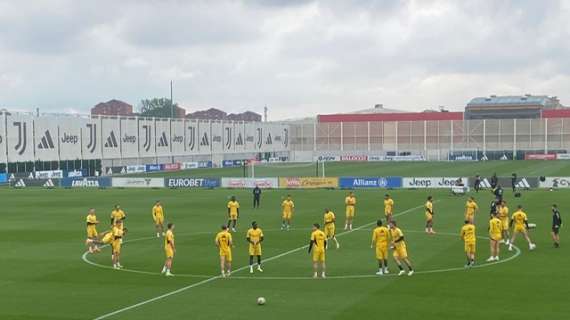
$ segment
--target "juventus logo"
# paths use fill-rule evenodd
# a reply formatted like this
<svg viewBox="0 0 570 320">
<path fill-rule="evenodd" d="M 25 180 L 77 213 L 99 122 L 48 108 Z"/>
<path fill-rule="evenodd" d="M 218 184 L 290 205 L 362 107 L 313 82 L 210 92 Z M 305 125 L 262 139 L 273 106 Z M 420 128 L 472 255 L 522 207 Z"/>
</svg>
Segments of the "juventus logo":
<svg viewBox="0 0 570 320">
<path fill-rule="evenodd" d="M 89 152 L 89 153 L 93 153 L 95 150 L 97 144 L 96 125 L 96 124 L 89 123 L 85 125 L 88 128 L 89 132 L 89 143 L 87 144 L 87 148 Z"/>
<path fill-rule="evenodd" d="M 27 123 L 25 122 L 13 122 L 13 125 L 18 128 L 18 142 L 15 146 L 14 149 L 19 153 L 17 154 L 21 155 L 26 151 L 27 143 Z"/>
<path fill-rule="evenodd" d="M 226 136 L 225 143 L 226 149 L 231 149 L 232 143 L 232 132 L 231 128 L 227 127 L 225 129 L 225 138 Z"/>
<path fill-rule="evenodd" d="M 189 150 L 193 150 L 195 149 L 196 135 L 196 128 L 192 126 L 189 126 L 188 129 L 189 135 L 188 140 L 189 140 L 188 144 Z"/>
<path fill-rule="evenodd" d="M 263 134 L 262 136 L 263 131 L 260 127 L 256 129 L 257 133 L 257 140 L 256 145 L 258 149 L 261 149 L 263 142 Z"/>
<path fill-rule="evenodd" d="M 147 152 L 150 150 L 151 144 L 151 126 L 149 125 L 144 125 L 142 126 L 145 131 L 145 141 L 143 145 L 144 150 Z"/>
<path fill-rule="evenodd" d="M 286 148 L 288 145 L 289 139 L 288 134 L 288 130 L 289 129 L 285 128 L 283 130 L 283 136 L 284 136 L 283 140 L 283 144 Z"/>
</svg>

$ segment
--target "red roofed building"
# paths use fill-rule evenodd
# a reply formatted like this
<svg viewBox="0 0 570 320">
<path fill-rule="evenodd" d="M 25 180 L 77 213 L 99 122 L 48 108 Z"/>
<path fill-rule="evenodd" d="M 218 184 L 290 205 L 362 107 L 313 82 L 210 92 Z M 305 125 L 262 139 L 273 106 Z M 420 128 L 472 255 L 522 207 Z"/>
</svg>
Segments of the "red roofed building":
<svg viewBox="0 0 570 320">
<path fill-rule="evenodd" d="M 118 100 L 113 99 L 106 102 L 102 102 L 94 106 L 91 110 L 91 115 L 101 115 L 122 116 L 128 116 L 133 115 L 133 106 L 125 102 Z"/>
</svg>

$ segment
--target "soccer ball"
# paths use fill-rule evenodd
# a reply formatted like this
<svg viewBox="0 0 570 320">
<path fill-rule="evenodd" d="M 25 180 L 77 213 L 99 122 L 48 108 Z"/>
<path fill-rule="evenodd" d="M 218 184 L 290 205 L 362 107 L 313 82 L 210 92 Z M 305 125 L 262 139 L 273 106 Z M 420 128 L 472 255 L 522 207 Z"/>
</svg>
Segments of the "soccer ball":
<svg viewBox="0 0 570 320">
<path fill-rule="evenodd" d="M 260 305 L 264 305 L 266 303 L 266 299 L 263 297 L 259 297 L 257 300 L 257 304 Z"/>
</svg>

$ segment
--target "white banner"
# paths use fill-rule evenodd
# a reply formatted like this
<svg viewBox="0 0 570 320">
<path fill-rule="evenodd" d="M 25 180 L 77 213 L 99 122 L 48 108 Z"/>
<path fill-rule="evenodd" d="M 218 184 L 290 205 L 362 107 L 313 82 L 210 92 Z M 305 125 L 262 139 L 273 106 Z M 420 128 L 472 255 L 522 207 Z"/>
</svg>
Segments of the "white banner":
<svg viewBox="0 0 570 320">
<path fill-rule="evenodd" d="M 63 119 L 58 121 L 59 127 L 59 156 L 60 160 L 74 160 L 82 158 L 81 149 L 81 129 L 82 121 L 75 121 L 80 119 L 74 118 L 70 121 L 67 119 Z"/>
<path fill-rule="evenodd" d="M 450 188 L 457 184 L 458 179 L 461 179 L 462 183 L 467 187 L 469 178 L 465 177 L 407 177 L 403 177 L 402 188 Z"/>
<path fill-rule="evenodd" d="M 199 146 L 201 142 L 201 136 L 199 135 L 198 122 L 194 120 L 187 120 L 185 126 L 185 150 L 186 154 L 197 154 L 199 151 Z M 209 140 L 209 134 L 208 137 Z M 208 145 L 209 147 L 209 142 Z"/>
<path fill-rule="evenodd" d="M 101 120 L 97 118 L 77 120 L 75 120 L 81 124 L 81 138 L 82 154 L 82 158 L 87 160 L 96 159 L 100 159 L 102 156 L 102 152 L 101 154 L 102 146 L 107 142 L 102 139 L 102 127 Z M 105 137 L 106 140 L 109 137 Z"/>
<path fill-rule="evenodd" d="M 35 179 L 59 179 L 63 178 L 63 171 L 61 170 L 49 170 L 45 171 L 36 171 L 35 174 Z"/>
<path fill-rule="evenodd" d="M 261 138 L 257 134 L 256 125 L 249 123 L 245 125 L 245 151 L 250 152 L 256 152 L 259 148 L 257 147 L 258 143 L 261 143 Z"/>
<path fill-rule="evenodd" d="M 199 122 L 198 125 L 198 137 L 199 153 L 202 154 L 206 154 L 211 152 L 211 136 L 210 123 L 208 122 Z"/>
<path fill-rule="evenodd" d="M 272 126 L 273 138 L 273 150 L 276 151 L 286 151 L 288 146 L 288 132 L 287 128 L 283 125 L 277 124 L 273 124 Z"/>
<path fill-rule="evenodd" d="M 164 188 L 164 178 L 112 178 L 112 187 L 135 188 Z"/>
<path fill-rule="evenodd" d="M 325 162 L 336 162 L 340 161 L 341 157 L 340 156 L 332 155 L 323 155 L 312 158 L 314 161 Z"/>
<path fill-rule="evenodd" d="M 156 156 L 171 156 L 170 146 L 171 141 L 170 119 L 155 119 L 156 145 Z"/>
<path fill-rule="evenodd" d="M 33 130 L 33 120 L 32 116 L 22 115 L 7 115 L 7 129 L 6 127 L 8 158 L 9 163 L 10 162 L 34 161 Z"/>
<path fill-rule="evenodd" d="M 245 126 L 244 123 L 238 122 L 237 121 L 234 125 L 234 149 L 236 153 L 244 152 L 245 148 L 245 129 L 244 131 Z"/>
<path fill-rule="evenodd" d="M 234 124 L 225 122 L 223 124 L 223 149 L 225 153 L 233 153 L 235 149 L 235 139 Z"/>
<path fill-rule="evenodd" d="M 239 178 L 223 177 L 221 180 L 222 187 L 227 188 L 254 188 L 256 185 L 263 189 L 272 188 L 278 188 L 279 184 L 278 178 L 274 177 L 266 178 Z"/>
<path fill-rule="evenodd" d="M 171 148 L 171 152 L 173 156 L 181 156 L 185 154 L 185 121 L 183 120 L 173 119 L 171 122 L 171 134 L 170 138 Z"/>
<path fill-rule="evenodd" d="M 154 157 L 156 154 L 155 143 L 155 139 L 154 120 L 147 118 L 139 118 L 138 123 L 139 148 L 139 157 Z"/>
<path fill-rule="evenodd" d="M 138 158 L 139 155 L 138 150 L 138 122 L 136 118 L 125 118 L 120 120 L 121 126 L 120 130 L 121 134 L 120 138 L 121 150 L 122 158 Z"/>
<path fill-rule="evenodd" d="M 223 134 L 223 127 L 222 123 L 217 121 L 213 121 L 212 123 L 211 121 L 211 136 L 212 138 L 211 143 L 212 149 L 212 153 L 221 153 L 224 151 L 222 138 Z"/>
<path fill-rule="evenodd" d="M 557 154 L 556 159 L 559 160 L 570 160 L 570 154 L 566 153 L 567 154 Z"/>
<path fill-rule="evenodd" d="M 58 141 L 59 137 L 58 130 L 58 122 L 56 118 L 48 117 L 40 117 L 34 119 L 34 135 L 35 157 L 36 160 L 45 161 L 59 161 L 59 145 Z"/>
<path fill-rule="evenodd" d="M 121 158 L 120 147 L 120 123 L 119 119 L 105 118 L 101 118 L 102 136 L 102 154 L 103 158 L 109 159 L 116 158 Z"/>
<path fill-rule="evenodd" d="M 6 128 L 5 124 L 6 124 L 5 114 L 0 115 L 0 162 L 3 163 L 7 162 L 6 149 Z"/>
<path fill-rule="evenodd" d="M 133 173 L 143 173 L 147 170 L 146 169 L 145 165 L 131 165 L 126 167 L 126 170 L 128 174 Z"/>
<path fill-rule="evenodd" d="M 198 162 L 183 162 L 181 165 L 181 169 L 183 170 L 192 169 L 197 169 L 199 166 Z"/>
<path fill-rule="evenodd" d="M 540 178 L 539 181 L 539 188 L 570 188 L 570 177 L 547 177 L 546 176 L 545 181 L 540 181 Z"/>
</svg>

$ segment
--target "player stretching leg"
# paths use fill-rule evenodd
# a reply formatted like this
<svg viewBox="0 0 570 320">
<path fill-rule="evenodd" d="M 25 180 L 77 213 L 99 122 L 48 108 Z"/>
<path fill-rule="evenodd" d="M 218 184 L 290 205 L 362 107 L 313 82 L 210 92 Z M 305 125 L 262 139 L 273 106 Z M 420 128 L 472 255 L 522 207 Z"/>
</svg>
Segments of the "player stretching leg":
<svg viewBox="0 0 570 320">
<path fill-rule="evenodd" d="M 176 252 L 174 238 L 174 234 L 173 232 L 175 227 L 173 223 L 169 223 L 167 226 L 168 229 L 165 235 L 165 252 L 166 258 L 165 263 L 162 270 L 162 274 L 164 274 L 167 276 L 174 276 L 171 272 L 172 264 L 174 256 Z"/>
<path fill-rule="evenodd" d="M 425 232 L 428 234 L 435 234 L 435 232 L 433 229 L 433 217 L 434 213 L 433 206 L 433 200 L 432 196 L 428 196 L 427 201 L 425 204 L 425 208 L 426 224 Z"/>
<path fill-rule="evenodd" d="M 387 258 L 388 254 L 388 249 L 389 229 L 383 225 L 382 220 L 377 220 L 377 227 L 373 231 L 371 248 L 376 248 L 376 258 L 378 261 L 379 271 L 375 274 L 377 275 L 389 274 L 388 267 L 388 262 Z"/>
<path fill-rule="evenodd" d="M 324 219 L 324 231 L 327 238 L 327 243 L 328 245 L 328 240 L 333 239 L 336 244 L 336 248 L 339 249 L 340 245 L 337 239 L 336 240 L 335 229 L 336 229 L 335 222 L 336 221 L 335 214 L 327 208 L 326 210 L 325 208 Z"/>
<path fill-rule="evenodd" d="M 472 222 L 472 220 L 465 220 L 465 223 L 461 230 L 460 235 L 464 243 L 464 248 L 466 255 L 467 259 L 466 268 L 472 267 L 475 263 L 476 241 L 476 230 L 475 226 Z"/>
<path fill-rule="evenodd" d="M 517 211 L 513 215 L 510 223 L 512 227 L 514 223 L 513 234 L 509 246 L 509 251 L 511 251 L 515 240 L 518 233 L 522 233 L 524 237 L 527 241 L 529 246 L 529 250 L 534 250 L 537 245 L 533 244 L 528 234 L 528 221 L 526 213 L 521 209 L 523 209 L 520 204 Z"/>
<path fill-rule="evenodd" d="M 320 225 L 317 223 L 313 224 L 313 226 L 309 246 L 308 252 L 312 255 L 313 268 L 314 272 L 313 278 L 317 278 L 319 270 L 320 268 L 321 272 L 322 278 L 326 278 L 325 271 L 326 273 L 326 258 L 325 256 L 327 243 L 326 236 L 324 232 L 320 230 Z"/>
<path fill-rule="evenodd" d="M 346 220 L 344 230 L 352 230 L 353 220 L 355 215 L 355 211 L 356 199 L 353 192 L 350 192 L 346 198 L 345 197 L 346 213 Z"/>
<path fill-rule="evenodd" d="M 559 231 L 562 225 L 562 220 L 560 214 L 560 213 L 556 204 L 553 204 L 552 207 L 553 218 L 552 219 L 552 238 L 554 242 L 554 246 L 555 248 L 559 248 L 560 246 L 560 242 Z"/>
<path fill-rule="evenodd" d="M 160 202 L 161 201 L 156 201 L 156 202 L 152 209 L 152 215 L 155 226 L 156 234 L 157 237 L 163 236 L 165 235 L 164 230 L 164 213 L 163 208 Z"/>
<path fill-rule="evenodd" d="M 490 257 L 485 261 L 490 262 L 495 261 L 499 261 L 500 242 L 502 239 L 502 223 L 500 219 L 498 219 L 498 213 L 494 212 L 491 216 L 489 223 L 489 228 L 490 250 Z"/>
<path fill-rule="evenodd" d="M 258 257 L 257 258 L 257 269 L 259 272 L 263 272 L 261 265 L 261 257 L 262 253 L 261 242 L 265 239 L 262 230 L 258 226 L 256 222 L 254 221 L 251 228 L 247 231 L 246 238 L 249 244 L 249 261 L 250 273 L 254 273 L 253 266 L 254 256 Z"/>
<path fill-rule="evenodd" d="M 400 276 L 406 273 L 405 272 L 402 266 L 402 261 L 405 263 L 408 269 L 408 276 L 413 275 L 414 271 L 411 262 L 408 257 L 406 244 L 404 240 L 404 235 L 400 228 L 398 228 L 395 220 L 391 221 L 390 235 L 392 240 L 391 245 L 392 250 L 393 248 L 393 256 L 400 270 L 398 274 Z"/>
<path fill-rule="evenodd" d="M 231 230 L 236 233 L 236 229 L 237 221 L 239 217 L 239 211 L 240 205 L 235 196 L 232 196 L 230 200 L 227 205 L 228 213 L 228 218 L 227 229 L 229 230 L 231 225 Z"/>
<path fill-rule="evenodd" d="M 223 277 L 229 277 L 231 273 L 232 251 L 232 236 L 228 229 L 224 224 L 221 228 L 222 230 L 217 234 L 215 239 L 215 243 L 219 250 L 220 261 L 221 275 Z"/>
<path fill-rule="evenodd" d="M 285 230 L 289 231 L 292 217 L 295 206 L 293 201 L 292 200 L 291 195 L 287 195 L 286 199 L 283 201 L 281 205 L 282 209 L 282 223 L 281 230 Z"/>
</svg>

